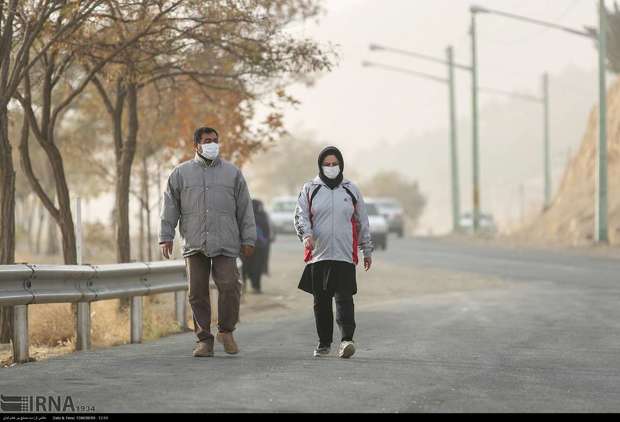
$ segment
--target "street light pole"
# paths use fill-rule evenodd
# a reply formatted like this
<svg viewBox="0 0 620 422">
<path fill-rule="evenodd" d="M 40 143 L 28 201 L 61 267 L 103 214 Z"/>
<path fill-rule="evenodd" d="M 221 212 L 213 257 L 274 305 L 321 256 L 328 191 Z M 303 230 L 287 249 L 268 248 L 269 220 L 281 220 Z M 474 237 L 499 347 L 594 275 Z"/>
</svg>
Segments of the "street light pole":
<svg viewBox="0 0 620 422">
<path fill-rule="evenodd" d="M 477 49 L 476 9 L 472 8 L 471 19 L 472 65 L 471 64 L 472 80 L 472 128 L 473 132 L 472 136 L 473 170 L 473 204 L 472 208 L 473 214 L 473 232 L 477 233 L 479 229 L 480 213 L 479 156 L 479 123 L 478 100 L 478 72 Z"/>
<path fill-rule="evenodd" d="M 595 239 L 597 243 L 608 243 L 608 194 L 607 127 L 606 70 L 607 28 L 605 4 L 604 0 L 599 0 L 599 29 L 598 33 L 599 55 L 599 132 L 598 149 L 596 171 L 596 183 L 597 193 L 595 205 L 596 212 L 595 219 Z"/>
<path fill-rule="evenodd" d="M 452 207 L 453 229 L 456 233 L 460 227 L 459 221 L 460 211 L 460 207 L 459 203 L 460 197 L 459 189 L 458 168 L 457 134 L 456 109 L 456 96 L 454 86 L 454 64 L 452 47 L 448 47 L 447 52 L 447 56 L 448 60 L 443 64 L 448 64 L 448 79 L 443 78 L 428 74 L 398 67 L 392 66 L 366 61 L 361 62 L 363 67 L 373 67 L 395 72 L 401 73 L 432 81 L 441 83 L 449 87 L 449 97 L 450 101 L 449 106 L 450 137 L 451 175 Z"/>
<path fill-rule="evenodd" d="M 597 35 L 594 29 L 587 27 L 585 31 L 575 29 L 552 23 L 487 8 L 478 6 L 471 6 L 472 22 L 472 42 L 475 50 L 475 13 L 484 13 L 497 15 L 563 31 L 590 39 L 598 39 L 599 63 L 599 134 L 596 164 L 596 185 L 594 238 L 597 243 L 608 243 L 608 176 L 607 125 L 606 116 L 607 112 L 606 71 L 607 18 L 604 0 L 598 0 L 599 16 L 599 29 Z"/>
<path fill-rule="evenodd" d="M 474 212 L 478 217 L 478 223 L 476 228 L 479 228 L 480 210 L 479 200 L 478 145 L 477 138 L 478 114 L 478 94 L 486 93 L 540 103 L 544 103 L 543 99 L 529 95 L 508 92 L 492 88 L 478 86 L 477 68 L 454 62 L 452 46 L 446 49 L 447 58 L 443 59 L 416 52 L 398 49 L 375 44 L 369 45 L 370 51 L 382 51 L 400 54 L 445 65 L 448 67 L 448 77 L 447 79 L 407 69 L 365 61 L 361 65 L 380 68 L 391 71 L 408 74 L 449 85 L 450 127 L 451 165 L 452 183 L 452 208 L 453 230 L 457 232 L 460 228 L 460 197 L 457 134 L 456 107 L 454 73 L 455 69 L 469 71 L 475 76 L 472 85 L 472 96 L 475 105 L 473 115 L 473 125 L 475 129 L 474 156 L 474 180 L 478 181 L 473 190 L 474 198 L 478 198 L 477 207 L 473 206 Z M 483 11 L 472 8 L 472 13 Z M 477 59 L 474 64 L 477 66 Z"/>
<path fill-rule="evenodd" d="M 460 193 L 459 184 L 458 155 L 457 129 L 456 108 L 455 82 L 454 73 L 454 62 L 453 47 L 451 45 L 446 49 L 448 68 L 449 104 L 450 108 L 450 137 L 451 159 L 452 193 L 452 207 L 453 229 L 454 233 L 460 231 Z"/>
<path fill-rule="evenodd" d="M 542 93 L 543 103 L 544 123 L 543 121 L 544 129 L 544 196 L 544 208 L 545 210 L 549 208 L 551 201 L 551 182 L 550 156 L 549 113 L 549 81 L 548 74 L 544 72 L 542 79 Z"/>
</svg>

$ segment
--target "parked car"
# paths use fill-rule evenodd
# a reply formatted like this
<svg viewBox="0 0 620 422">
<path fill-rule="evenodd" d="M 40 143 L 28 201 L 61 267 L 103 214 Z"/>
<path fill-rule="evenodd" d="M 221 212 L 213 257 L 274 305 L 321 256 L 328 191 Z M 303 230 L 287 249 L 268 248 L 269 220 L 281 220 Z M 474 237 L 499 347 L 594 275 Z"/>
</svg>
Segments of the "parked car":
<svg viewBox="0 0 620 422">
<path fill-rule="evenodd" d="M 380 213 L 376 204 L 376 203 L 366 200 L 366 207 L 370 226 L 371 238 L 375 248 L 380 248 L 383 250 L 387 250 L 387 240 L 389 231 L 389 227 L 385 216 Z"/>
<path fill-rule="evenodd" d="M 496 234 L 497 230 L 493 215 L 486 213 L 481 213 L 479 217 L 479 232 L 483 234 Z M 467 212 L 461 215 L 459 223 L 461 230 L 466 233 L 473 233 L 473 215 L 471 212 Z"/>
<path fill-rule="evenodd" d="M 288 233 L 295 233 L 294 222 L 294 216 L 298 198 L 290 196 L 283 196 L 272 199 L 269 215 L 275 234 Z"/>
<path fill-rule="evenodd" d="M 402 206 L 397 199 L 385 197 L 387 198 L 375 198 L 371 201 L 377 206 L 379 213 L 383 215 L 387 220 L 389 232 L 394 232 L 401 238 L 404 234 L 404 211 Z"/>
</svg>

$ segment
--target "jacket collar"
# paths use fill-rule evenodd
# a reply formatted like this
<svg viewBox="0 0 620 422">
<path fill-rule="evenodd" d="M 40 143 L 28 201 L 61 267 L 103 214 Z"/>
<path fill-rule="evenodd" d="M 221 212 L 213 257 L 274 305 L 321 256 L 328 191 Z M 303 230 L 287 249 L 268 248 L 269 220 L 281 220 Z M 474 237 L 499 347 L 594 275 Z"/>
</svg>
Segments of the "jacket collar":
<svg viewBox="0 0 620 422">
<path fill-rule="evenodd" d="M 314 185 L 318 185 L 327 186 L 319 176 L 318 175 L 313 179 L 312 184 Z M 344 178 L 343 179 L 339 186 L 347 185 L 351 182 L 348 179 Z"/>
<path fill-rule="evenodd" d="M 193 161 L 205 168 L 212 167 L 214 167 L 220 164 L 221 160 L 219 155 L 214 159 L 210 165 L 207 165 L 205 159 L 201 157 L 198 153 L 195 153 L 195 155 L 193 159 Z"/>
</svg>

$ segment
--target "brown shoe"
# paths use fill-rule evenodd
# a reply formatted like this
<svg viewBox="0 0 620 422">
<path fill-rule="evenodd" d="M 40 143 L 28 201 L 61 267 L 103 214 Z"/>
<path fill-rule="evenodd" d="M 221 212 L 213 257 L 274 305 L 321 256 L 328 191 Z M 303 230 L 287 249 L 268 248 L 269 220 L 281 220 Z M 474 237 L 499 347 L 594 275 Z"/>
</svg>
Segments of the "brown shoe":
<svg viewBox="0 0 620 422">
<path fill-rule="evenodd" d="M 196 357 L 211 357 L 214 355 L 213 348 L 213 339 L 210 339 L 210 340 L 198 342 L 198 343 L 196 347 L 193 352 L 193 356 Z"/>
<path fill-rule="evenodd" d="M 218 332 L 216 337 L 218 341 L 223 344 L 226 353 L 231 354 L 237 354 L 239 351 L 238 347 L 235 341 L 231 332 Z"/>
</svg>

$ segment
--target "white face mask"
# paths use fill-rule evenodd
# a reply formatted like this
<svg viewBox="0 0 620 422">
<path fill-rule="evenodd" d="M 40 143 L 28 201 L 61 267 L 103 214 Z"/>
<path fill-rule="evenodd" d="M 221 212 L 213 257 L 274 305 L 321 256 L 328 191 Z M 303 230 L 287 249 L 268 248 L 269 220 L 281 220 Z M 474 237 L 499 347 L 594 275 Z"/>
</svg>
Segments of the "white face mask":
<svg viewBox="0 0 620 422">
<path fill-rule="evenodd" d="M 327 178 L 332 179 L 333 179 L 337 178 L 340 173 L 340 167 L 338 166 L 332 166 L 334 167 L 326 166 L 322 166 L 323 173 L 324 173 Z"/>
<path fill-rule="evenodd" d="M 203 144 L 201 146 L 202 155 L 206 158 L 210 160 L 214 160 L 218 156 L 219 152 L 219 144 L 214 142 Z"/>
</svg>

